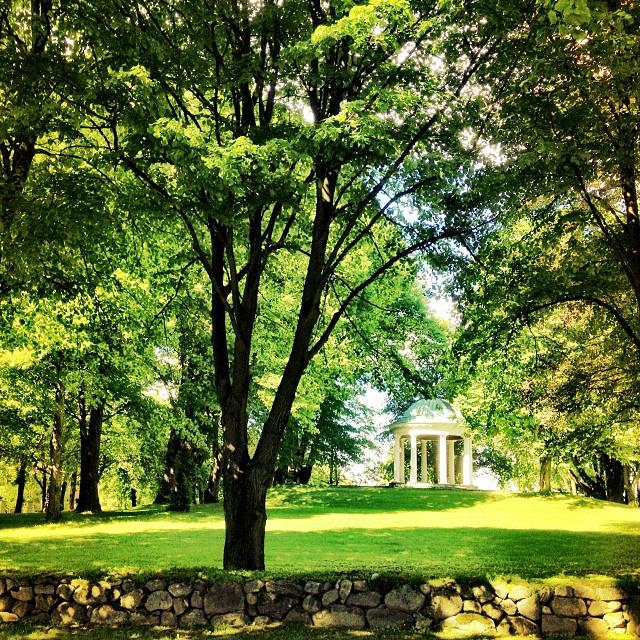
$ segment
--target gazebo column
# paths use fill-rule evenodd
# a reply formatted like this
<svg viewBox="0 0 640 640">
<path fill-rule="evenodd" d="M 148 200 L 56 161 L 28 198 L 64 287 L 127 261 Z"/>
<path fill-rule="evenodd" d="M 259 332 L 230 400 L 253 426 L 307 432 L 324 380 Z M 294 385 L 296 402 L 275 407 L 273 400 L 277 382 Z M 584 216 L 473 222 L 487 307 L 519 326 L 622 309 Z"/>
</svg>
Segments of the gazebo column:
<svg viewBox="0 0 640 640">
<path fill-rule="evenodd" d="M 421 482 L 428 482 L 428 470 L 427 447 L 427 442 L 424 438 L 421 442 L 421 475 L 420 473 Z"/>
<path fill-rule="evenodd" d="M 465 437 L 464 440 L 463 467 L 463 484 L 469 486 L 473 485 L 473 473 L 472 450 L 472 441 L 470 437 Z"/>
<path fill-rule="evenodd" d="M 447 461 L 448 465 L 447 474 L 449 484 L 455 484 L 455 453 L 454 449 L 455 441 L 451 440 L 447 440 Z"/>
<path fill-rule="evenodd" d="M 402 445 L 401 436 L 396 434 L 394 441 L 394 483 L 403 483 L 404 481 L 403 474 L 402 451 Z"/>
<path fill-rule="evenodd" d="M 410 459 L 410 474 L 409 483 L 417 483 L 417 442 L 415 434 L 410 434 L 410 444 L 411 448 Z"/>
<path fill-rule="evenodd" d="M 438 484 L 447 484 L 447 438 L 445 434 L 439 436 L 438 457 Z"/>
</svg>

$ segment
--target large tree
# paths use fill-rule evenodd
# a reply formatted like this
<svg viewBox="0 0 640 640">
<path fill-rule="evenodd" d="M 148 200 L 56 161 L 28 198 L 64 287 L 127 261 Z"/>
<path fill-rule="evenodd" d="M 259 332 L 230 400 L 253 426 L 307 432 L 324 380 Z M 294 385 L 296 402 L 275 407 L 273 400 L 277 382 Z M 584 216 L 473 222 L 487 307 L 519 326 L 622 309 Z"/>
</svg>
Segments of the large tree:
<svg viewBox="0 0 640 640">
<path fill-rule="evenodd" d="M 457 3 L 377 1 L 352 7 L 341 3 L 218 3 L 214 6 L 195 1 L 177 3 L 147 2 L 130 7 L 108 2 L 95 7 L 83 5 L 83 15 L 103 66 L 106 95 L 97 95 L 92 126 L 99 129 L 111 154 L 147 188 L 159 208 L 181 220 L 190 236 L 194 254 L 207 274 L 211 291 L 211 336 L 217 397 L 221 412 L 225 457 L 224 482 L 226 533 L 224 567 L 261 570 L 264 566 L 265 499 L 300 381 L 311 360 L 318 355 L 352 303 L 365 296 L 368 287 L 415 252 L 434 249 L 439 241 L 456 237 L 472 223 L 443 213 L 441 199 L 459 186 L 450 176 L 461 165 L 459 137 L 461 103 L 475 99 L 464 91 L 477 68 L 492 56 L 493 40 L 479 37 L 476 30 L 454 19 L 464 11 Z M 252 453 L 249 448 L 249 404 L 255 336 L 266 274 L 273 273 L 275 257 L 283 252 L 305 256 L 290 303 L 295 314 L 292 337 L 273 398 Z M 347 265 L 367 244 L 377 252 L 351 279 Z"/>
</svg>

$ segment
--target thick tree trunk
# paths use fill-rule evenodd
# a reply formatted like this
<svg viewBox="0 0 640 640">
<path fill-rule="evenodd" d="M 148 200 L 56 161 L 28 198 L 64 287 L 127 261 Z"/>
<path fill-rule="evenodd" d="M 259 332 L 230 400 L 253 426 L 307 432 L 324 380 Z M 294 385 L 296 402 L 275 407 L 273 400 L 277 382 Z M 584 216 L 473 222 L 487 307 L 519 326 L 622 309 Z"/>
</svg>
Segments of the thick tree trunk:
<svg viewBox="0 0 640 640">
<path fill-rule="evenodd" d="M 54 522 L 60 519 L 62 510 L 61 498 L 62 482 L 62 458 L 65 401 L 65 393 L 63 384 L 59 380 L 56 384 L 55 395 L 56 405 L 50 443 L 50 461 L 46 516 L 46 520 L 50 522 Z"/>
<path fill-rule="evenodd" d="M 272 474 L 260 470 L 248 464 L 237 473 L 230 469 L 224 475 L 224 506 L 226 530 L 224 553 L 224 567 L 242 570 L 265 570 L 264 552 L 265 529 L 267 520 L 266 507 L 266 496 Z"/>
<path fill-rule="evenodd" d="M 540 461 L 540 467 L 539 490 L 542 493 L 551 493 L 551 481 L 552 465 L 550 457 L 543 457 Z"/>
<path fill-rule="evenodd" d="M 624 470 L 621 462 L 603 453 L 602 458 L 602 465 L 604 468 L 606 480 L 606 491 L 608 500 L 620 503 L 625 503 L 625 493 Z"/>
<path fill-rule="evenodd" d="M 27 465 L 25 461 L 22 461 L 18 470 L 17 477 L 16 476 L 17 493 L 16 502 L 14 512 L 16 514 L 20 514 L 23 512 L 24 498 L 24 494 L 26 483 L 26 477 Z"/>
<path fill-rule="evenodd" d="M 99 497 L 100 457 L 101 438 L 104 416 L 104 402 L 90 409 L 88 419 L 80 419 L 80 479 L 78 499 L 76 512 L 89 512 L 98 513 L 102 511 Z"/>
</svg>

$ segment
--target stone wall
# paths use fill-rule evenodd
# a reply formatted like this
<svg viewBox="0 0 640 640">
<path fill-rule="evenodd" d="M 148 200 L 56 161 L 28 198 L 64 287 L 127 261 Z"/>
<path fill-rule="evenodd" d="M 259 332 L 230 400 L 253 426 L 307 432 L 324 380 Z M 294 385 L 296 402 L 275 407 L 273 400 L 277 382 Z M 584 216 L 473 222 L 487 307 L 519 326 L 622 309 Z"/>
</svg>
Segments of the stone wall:
<svg viewBox="0 0 640 640">
<path fill-rule="evenodd" d="M 640 635 L 640 594 L 637 590 L 599 586 L 587 583 L 564 586 L 533 585 L 500 581 L 478 585 L 443 580 L 412 584 L 396 584 L 375 576 L 371 580 L 343 578 L 335 581 L 252 580 L 247 582 L 210 582 L 200 579 L 181 581 L 167 577 L 157 577 L 141 585 L 130 579 L 95 581 L 39 577 L 27 581 L 0 577 L 0 623 L 23 622 L 66 625 L 85 625 L 89 624 L 238 627 L 248 625 L 268 625 L 293 622 L 320 627 L 342 627 L 355 629 L 392 627 L 423 630 L 427 629 L 483 635 L 578 634 L 598 637 L 613 632 Z"/>
</svg>

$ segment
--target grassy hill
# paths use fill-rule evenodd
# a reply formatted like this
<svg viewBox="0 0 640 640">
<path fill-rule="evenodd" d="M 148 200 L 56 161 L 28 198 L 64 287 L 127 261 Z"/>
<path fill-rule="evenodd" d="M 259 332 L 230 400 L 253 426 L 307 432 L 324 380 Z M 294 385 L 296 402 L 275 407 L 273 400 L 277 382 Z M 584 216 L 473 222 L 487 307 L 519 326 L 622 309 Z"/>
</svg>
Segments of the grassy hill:
<svg viewBox="0 0 640 640">
<path fill-rule="evenodd" d="M 541 497 L 458 490 L 434 489 L 341 488 L 333 489 L 295 488 L 270 492 L 266 560 L 270 574 L 303 575 L 340 572 L 399 573 L 406 575 L 471 577 L 501 574 L 533 578 L 567 575 L 601 574 L 611 576 L 640 574 L 640 509 L 582 498 L 562 496 Z M 190 514 L 170 514 L 155 506 L 97 516 L 68 514 L 63 524 L 45 525 L 41 515 L 0 516 L 0 573 L 69 572 L 84 574 L 134 572 L 148 573 L 174 568 L 214 570 L 221 567 L 224 525 L 221 506 L 196 506 Z"/>
</svg>

